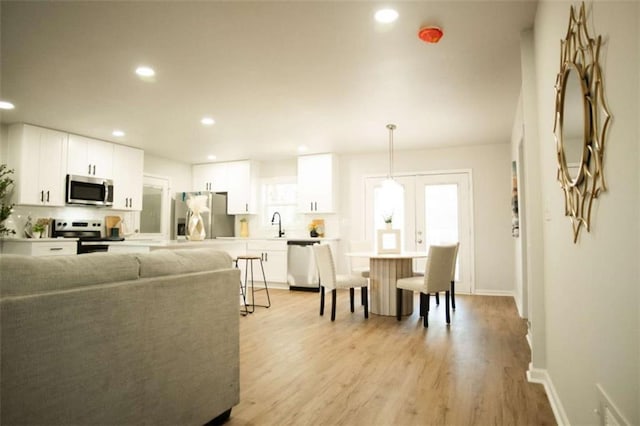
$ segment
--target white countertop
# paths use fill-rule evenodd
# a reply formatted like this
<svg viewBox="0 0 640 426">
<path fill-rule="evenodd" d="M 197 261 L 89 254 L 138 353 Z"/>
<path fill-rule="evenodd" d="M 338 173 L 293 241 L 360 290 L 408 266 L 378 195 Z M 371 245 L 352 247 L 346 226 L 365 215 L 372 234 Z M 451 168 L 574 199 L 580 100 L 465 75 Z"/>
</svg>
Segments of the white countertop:
<svg viewBox="0 0 640 426">
<path fill-rule="evenodd" d="M 301 237 L 286 236 L 282 237 L 219 237 L 215 239 L 222 240 L 227 240 L 250 241 L 258 240 L 279 241 L 336 241 L 340 238 L 314 237 Z"/>
<path fill-rule="evenodd" d="M 0 241 L 14 242 L 19 243 L 26 243 L 49 242 L 76 242 L 79 238 L 16 238 L 7 237 L 0 239 Z"/>
</svg>

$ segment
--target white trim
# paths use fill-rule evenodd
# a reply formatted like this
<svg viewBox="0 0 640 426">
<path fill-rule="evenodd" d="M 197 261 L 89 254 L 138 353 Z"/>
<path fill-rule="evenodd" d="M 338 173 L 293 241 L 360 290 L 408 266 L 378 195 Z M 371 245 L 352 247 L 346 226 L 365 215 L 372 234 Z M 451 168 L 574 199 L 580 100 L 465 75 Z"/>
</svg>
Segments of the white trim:
<svg viewBox="0 0 640 426">
<path fill-rule="evenodd" d="M 544 387 L 556 421 L 559 426 L 570 425 L 570 423 L 563 406 L 550 377 L 546 369 L 542 369 L 534 368 L 530 362 L 527 374 L 527 380 L 532 383 L 542 384 Z"/>
<path fill-rule="evenodd" d="M 484 296 L 502 296 L 513 297 L 515 301 L 515 295 L 513 291 L 511 290 L 498 290 L 480 289 L 476 289 L 476 290 L 473 294 L 473 295 Z"/>
<path fill-rule="evenodd" d="M 531 331 L 529 330 L 526 336 L 526 339 L 528 343 L 530 350 L 532 350 L 532 340 Z"/>
</svg>

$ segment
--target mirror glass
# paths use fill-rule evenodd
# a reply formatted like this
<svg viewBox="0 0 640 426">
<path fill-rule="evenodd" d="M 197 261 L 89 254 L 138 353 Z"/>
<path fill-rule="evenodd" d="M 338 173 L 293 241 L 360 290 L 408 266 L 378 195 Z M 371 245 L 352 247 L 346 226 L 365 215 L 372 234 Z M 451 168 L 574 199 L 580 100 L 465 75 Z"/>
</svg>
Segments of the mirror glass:
<svg viewBox="0 0 640 426">
<path fill-rule="evenodd" d="M 585 161 L 588 124 L 590 120 L 588 106 L 585 94 L 585 86 L 584 81 L 575 65 L 571 64 L 566 67 L 564 75 L 562 103 L 561 108 L 562 117 L 561 126 L 561 138 L 564 162 L 564 171 L 567 175 L 567 181 L 574 183 L 578 183 L 581 179 L 583 171 L 583 165 Z"/>
</svg>

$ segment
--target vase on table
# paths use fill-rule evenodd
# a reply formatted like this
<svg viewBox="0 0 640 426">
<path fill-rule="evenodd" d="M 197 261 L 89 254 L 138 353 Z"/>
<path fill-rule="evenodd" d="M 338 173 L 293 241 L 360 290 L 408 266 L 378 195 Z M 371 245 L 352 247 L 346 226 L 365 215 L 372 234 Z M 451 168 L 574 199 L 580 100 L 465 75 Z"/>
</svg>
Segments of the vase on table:
<svg viewBox="0 0 640 426">
<path fill-rule="evenodd" d="M 199 213 L 190 215 L 192 216 L 189 219 L 187 231 L 187 239 L 191 241 L 199 241 L 204 240 L 206 235 L 204 227 L 203 219 Z"/>
</svg>

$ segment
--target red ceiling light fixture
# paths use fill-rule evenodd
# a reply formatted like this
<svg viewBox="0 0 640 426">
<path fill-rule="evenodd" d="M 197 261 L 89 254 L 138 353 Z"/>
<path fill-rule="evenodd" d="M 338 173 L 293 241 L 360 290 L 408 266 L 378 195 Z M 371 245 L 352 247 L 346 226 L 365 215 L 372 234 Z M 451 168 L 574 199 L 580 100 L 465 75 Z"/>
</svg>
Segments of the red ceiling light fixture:
<svg viewBox="0 0 640 426">
<path fill-rule="evenodd" d="M 437 43 L 441 39 L 443 35 L 443 31 L 439 27 L 431 26 L 426 27 L 422 27 L 418 33 L 418 37 L 423 41 L 429 43 Z"/>
</svg>

